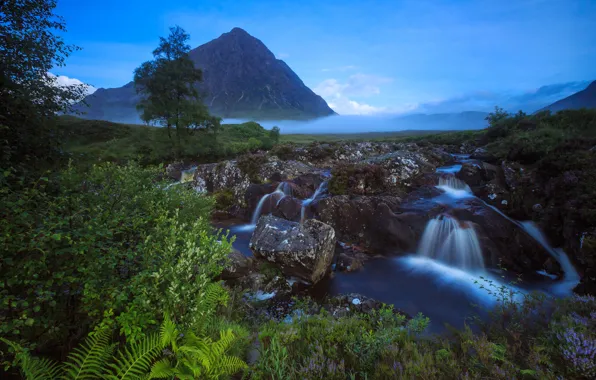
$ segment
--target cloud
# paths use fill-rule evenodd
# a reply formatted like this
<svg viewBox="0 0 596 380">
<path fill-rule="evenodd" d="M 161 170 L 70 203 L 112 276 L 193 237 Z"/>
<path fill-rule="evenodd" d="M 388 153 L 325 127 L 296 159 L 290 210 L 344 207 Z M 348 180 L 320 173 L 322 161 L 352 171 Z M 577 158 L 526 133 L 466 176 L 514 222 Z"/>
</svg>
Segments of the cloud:
<svg viewBox="0 0 596 380">
<path fill-rule="evenodd" d="M 279 53 L 276 58 L 281 59 L 289 58 L 290 56 L 290 54 L 286 53 Z"/>
<path fill-rule="evenodd" d="M 392 82 L 392 78 L 363 74 L 353 74 L 345 82 L 341 82 L 336 79 L 331 78 L 323 81 L 314 88 L 314 92 L 323 97 L 328 103 L 331 108 L 341 115 L 367 115 L 387 112 L 387 108 L 383 107 L 378 107 L 351 99 L 353 97 L 368 97 L 380 94 L 381 90 L 379 86 Z"/>
<path fill-rule="evenodd" d="M 320 70 L 323 72 L 343 72 L 357 69 L 359 67 L 352 65 L 345 65 L 347 66 L 343 66 L 332 68 L 324 68 Z"/>
<path fill-rule="evenodd" d="M 74 78 L 72 78 L 63 75 L 57 76 L 51 73 L 48 73 L 49 76 L 56 78 L 56 84 L 59 86 L 63 86 L 63 87 L 75 85 L 82 85 L 86 86 L 86 92 L 85 90 L 86 95 L 89 95 L 93 93 L 97 90 L 96 88 L 90 85 L 86 84 L 78 79 Z"/>
<path fill-rule="evenodd" d="M 362 103 L 340 96 L 338 96 L 328 103 L 329 106 L 340 115 L 368 115 L 382 113 L 387 110 L 383 107 L 376 107 L 368 104 Z"/>
<path fill-rule="evenodd" d="M 473 111 L 492 111 L 495 106 L 499 106 L 510 112 L 515 112 L 522 110 L 529 113 L 534 112 L 556 101 L 566 97 L 587 87 L 590 81 L 576 81 L 549 85 L 530 90 L 513 92 L 513 91 L 500 92 L 480 91 L 464 94 L 450 98 L 438 100 L 421 104 L 420 108 L 421 112 L 434 113 Z"/>
</svg>

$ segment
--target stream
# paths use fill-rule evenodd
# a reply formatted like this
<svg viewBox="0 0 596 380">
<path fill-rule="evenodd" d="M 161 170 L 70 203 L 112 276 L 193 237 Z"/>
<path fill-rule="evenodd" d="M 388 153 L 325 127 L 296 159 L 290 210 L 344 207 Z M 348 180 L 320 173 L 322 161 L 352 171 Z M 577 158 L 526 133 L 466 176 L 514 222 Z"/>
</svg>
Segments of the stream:
<svg viewBox="0 0 596 380">
<path fill-rule="evenodd" d="M 315 299 L 347 293 L 356 293 L 390 304 L 412 316 L 421 313 L 430 318 L 429 332 L 440 332 L 445 330 L 445 323 L 461 329 L 468 317 L 486 315 L 484 311 L 497 303 L 499 297 L 482 287 L 494 289 L 501 286 L 520 300 L 523 295 L 532 291 L 539 291 L 555 296 L 567 296 L 580 279 L 563 251 L 549 246 L 546 238 L 532 222 L 523 222 L 512 220 L 495 207 L 486 205 L 522 229 L 543 246 L 559 263 L 565 274 L 561 280 L 553 281 L 553 275 L 541 271 L 531 278 L 514 285 L 506 273 L 496 269 L 485 268 L 482 256 L 482 249 L 473 227 L 450 216 L 440 215 L 434 219 L 429 220 L 416 252 L 387 254 L 365 261 L 362 269 L 352 272 L 333 272 L 311 288 L 308 293 Z M 455 164 L 438 168 L 436 172 L 442 175 L 436 188 L 442 193 L 434 197 L 417 199 L 408 206 L 414 209 L 434 202 L 455 207 L 462 200 L 476 198 L 467 185 L 454 176 L 465 162 L 474 162 L 466 156 L 454 154 Z M 260 207 L 257 208 L 251 224 L 244 224 L 240 221 L 232 221 L 216 227 L 229 229 L 236 238 L 234 248 L 248 256 L 252 255 L 249 244 L 254 226 L 259 217 Z M 262 202 L 274 197 L 276 202 L 288 192 L 281 183 L 276 191 L 263 197 Z M 303 205 L 308 205 L 318 197 L 324 196 L 324 188 L 320 188 L 312 197 L 303 201 Z"/>
</svg>

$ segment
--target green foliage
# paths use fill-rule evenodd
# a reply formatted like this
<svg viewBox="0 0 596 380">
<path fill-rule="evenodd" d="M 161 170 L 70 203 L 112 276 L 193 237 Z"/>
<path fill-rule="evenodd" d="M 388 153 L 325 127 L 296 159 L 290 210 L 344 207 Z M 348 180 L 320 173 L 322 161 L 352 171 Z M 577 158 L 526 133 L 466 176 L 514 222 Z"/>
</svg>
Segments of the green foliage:
<svg viewBox="0 0 596 380">
<path fill-rule="evenodd" d="M 101 161 L 112 161 L 120 163 L 125 163 L 131 160 L 137 160 L 144 165 L 171 162 L 177 159 L 178 154 L 169 137 L 166 128 L 159 128 L 147 126 L 118 124 L 104 121 L 86 120 L 65 116 L 59 119 L 57 132 L 63 143 L 63 149 L 76 160 L 79 165 Z M 259 146 L 262 150 L 271 148 L 272 142 L 268 135 L 268 131 L 254 121 L 241 124 L 225 124 L 220 126 L 217 131 L 217 135 L 208 130 L 201 129 L 185 136 L 181 143 L 180 159 L 196 162 L 212 162 L 225 158 L 232 158 L 250 152 L 248 141 L 251 137 L 259 141 Z"/>
<path fill-rule="evenodd" d="M 252 183 L 261 183 L 262 179 L 259 177 L 259 173 L 263 164 L 267 163 L 267 157 L 262 154 L 245 154 L 247 155 L 240 156 L 237 160 L 237 164 L 240 169 L 247 175 Z"/>
<path fill-rule="evenodd" d="M 112 354 L 114 348 L 110 343 L 110 329 L 103 328 L 88 337 L 83 344 L 73 350 L 69 353 L 67 361 L 63 365 L 63 379 L 68 380 L 78 380 L 100 378 L 102 375 L 103 367 Z"/>
<path fill-rule="evenodd" d="M 73 103 L 82 99 L 86 89 L 86 85 L 57 86 L 57 77 L 50 74 L 51 70 L 63 66 L 70 53 L 80 48 L 66 44 L 60 35 L 66 30 L 64 20 L 53 13 L 56 6 L 56 0 L 7 0 L 0 2 L 0 91 L 0 166 L 5 169 L 12 167 L 20 171 L 26 165 L 47 167 L 48 164 L 59 157 L 59 153 L 56 149 L 58 141 L 53 131 L 56 114 L 70 109 Z"/>
<path fill-rule="evenodd" d="M 215 198 L 216 209 L 221 210 L 226 210 L 235 204 L 236 200 L 234 193 L 230 189 L 225 189 L 213 193 L 213 197 Z"/>
<path fill-rule="evenodd" d="M 64 341 L 69 333 L 69 326 L 76 324 L 84 326 L 98 323 L 109 309 L 115 312 L 117 325 L 131 341 L 140 339 L 148 328 L 156 325 L 161 311 L 170 311 L 184 327 L 191 326 L 200 315 L 201 297 L 210 281 L 220 273 L 231 246 L 226 236 L 218 238 L 213 235 L 208 216 L 214 201 L 181 186 L 163 190 L 164 183 L 154 182 L 161 170 L 157 168 L 142 169 L 135 163 L 125 166 L 110 164 L 97 165 L 84 172 L 72 167 L 52 178 L 42 177 L 31 183 L 24 182 L 18 187 L 1 187 L 0 223 L 2 255 L 0 299 L 3 311 L 0 315 L 0 333 L 10 339 L 44 347 L 50 341 Z"/>
<path fill-rule="evenodd" d="M 154 60 L 144 63 L 135 70 L 134 80 L 136 91 L 142 95 L 138 107 L 142 112 L 141 118 L 146 122 L 156 123 L 166 128 L 169 135 L 171 127 L 175 127 L 178 154 L 182 155 L 182 134 L 194 130 L 211 130 L 215 132 L 219 126 L 220 119 L 209 115 L 207 108 L 203 103 L 196 87 L 197 83 L 202 80 L 202 71 L 196 68 L 189 56 L 190 46 L 186 44 L 190 37 L 182 28 L 177 26 L 170 29 L 170 34 L 167 39 L 161 37 L 159 47 L 153 51 Z"/>
<path fill-rule="evenodd" d="M 269 132 L 269 136 L 275 145 L 279 143 L 280 133 L 280 128 L 276 126 L 273 126 L 271 130 Z"/>
<path fill-rule="evenodd" d="M 9 346 L 13 351 L 15 358 L 11 365 L 18 367 L 20 370 L 22 377 L 27 380 L 42 380 L 58 378 L 61 371 L 59 365 L 47 359 L 32 358 L 27 350 L 16 343 L 8 340 L 4 338 L 0 338 L 0 340 Z"/>
</svg>

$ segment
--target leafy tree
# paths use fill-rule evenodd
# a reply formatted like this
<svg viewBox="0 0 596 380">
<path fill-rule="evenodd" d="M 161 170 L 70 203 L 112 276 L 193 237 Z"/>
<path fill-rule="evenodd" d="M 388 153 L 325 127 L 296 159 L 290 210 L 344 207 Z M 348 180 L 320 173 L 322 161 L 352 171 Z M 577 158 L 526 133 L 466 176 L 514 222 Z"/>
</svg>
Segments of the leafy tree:
<svg viewBox="0 0 596 380">
<path fill-rule="evenodd" d="M 500 121 L 507 119 L 509 117 L 509 113 L 504 110 L 503 108 L 496 106 L 495 107 L 495 111 L 488 114 L 485 118 L 485 120 L 489 123 L 489 127 L 493 127 L 497 125 Z"/>
<path fill-rule="evenodd" d="M 181 27 L 171 27 L 168 39 L 161 37 L 159 45 L 153 52 L 154 59 L 146 62 L 136 69 L 134 73 L 134 81 L 137 92 L 143 96 L 137 107 L 142 111 L 141 118 L 148 123 L 154 123 L 166 127 L 171 139 L 171 129 L 175 128 L 177 143 L 177 153 L 181 154 L 181 139 L 183 131 L 210 130 L 216 131 L 219 126 L 220 119 L 210 115 L 195 85 L 202 80 L 202 71 L 194 67 L 194 63 L 189 56 L 190 47 L 187 43 L 190 37 Z"/>
<path fill-rule="evenodd" d="M 274 126 L 269 132 L 269 136 L 274 143 L 275 144 L 279 143 L 280 133 L 280 128 L 276 126 Z"/>
<path fill-rule="evenodd" d="M 67 57 L 79 47 L 65 44 L 61 37 L 54 33 L 66 31 L 64 20 L 53 13 L 56 4 L 56 0 L 5 0 L 0 3 L 0 161 L 4 168 L 23 166 L 28 162 L 37 163 L 48 160 L 55 153 L 56 139 L 53 131 L 55 119 L 58 113 L 68 110 L 73 103 L 83 98 L 86 89 L 85 85 L 58 86 L 57 78 L 49 72 L 54 68 L 63 66 Z"/>
</svg>

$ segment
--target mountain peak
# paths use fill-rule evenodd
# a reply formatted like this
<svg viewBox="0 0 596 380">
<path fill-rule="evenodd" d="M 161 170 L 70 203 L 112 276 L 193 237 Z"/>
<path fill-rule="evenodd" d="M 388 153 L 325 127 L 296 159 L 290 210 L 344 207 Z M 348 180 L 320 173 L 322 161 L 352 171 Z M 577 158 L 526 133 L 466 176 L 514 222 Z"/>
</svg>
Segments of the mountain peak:
<svg viewBox="0 0 596 380">
<path fill-rule="evenodd" d="M 243 29 L 239 27 L 235 27 L 228 33 L 232 34 L 241 35 L 249 35 L 250 37 L 250 34 Z"/>
</svg>

